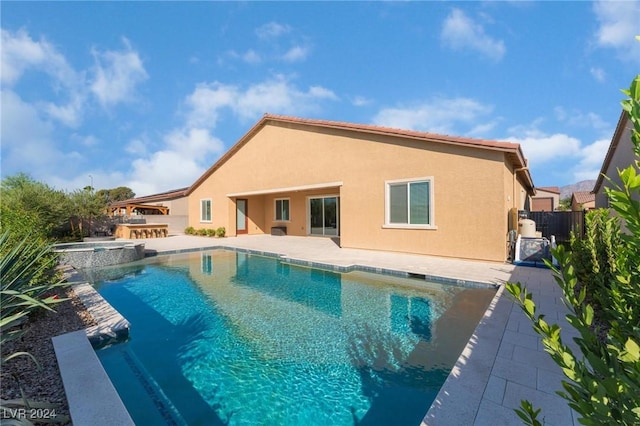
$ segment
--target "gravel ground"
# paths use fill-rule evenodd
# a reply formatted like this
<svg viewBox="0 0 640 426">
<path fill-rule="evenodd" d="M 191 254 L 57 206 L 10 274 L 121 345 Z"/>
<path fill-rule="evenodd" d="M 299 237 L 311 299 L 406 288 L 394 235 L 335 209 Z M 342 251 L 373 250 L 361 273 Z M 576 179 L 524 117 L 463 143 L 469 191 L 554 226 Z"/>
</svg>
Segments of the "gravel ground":
<svg viewBox="0 0 640 426">
<path fill-rule="evenodd" d="M 18 351 L 30 352 L 38 361 L 43 368 L 39 369 L 29 357 L 21 356 L 8 361 L 2 368 L 1 377 L 0 396 L 4 399 L 20 399 L 20 384 L 28 400 L 54 403 L 59 406 L 55 412 L 61 414 L 69 416 L 69 409 L 51 338 L 55 336 L 82 329 L 95 324 L 95 322 L 70 287 L 59 288 L 54 291 L 61 298 L 71 299 L 57 304 L 54 308 L 56 312 L 41 310 L 33 315 L 25 325 L 27 331 L 22 338 L 4 345 L 2 352 L 3 356 Z"/>
</svg>

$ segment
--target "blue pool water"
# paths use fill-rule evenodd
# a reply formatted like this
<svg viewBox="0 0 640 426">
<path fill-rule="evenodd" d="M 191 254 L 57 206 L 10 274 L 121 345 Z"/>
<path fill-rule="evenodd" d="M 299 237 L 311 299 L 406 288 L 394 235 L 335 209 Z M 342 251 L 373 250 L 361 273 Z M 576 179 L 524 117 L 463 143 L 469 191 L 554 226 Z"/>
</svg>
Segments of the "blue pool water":
<svg viewBox="0 0 640 426">
<path fill-rule="evenodd" d="M 495 289 L 467 288 L 362 272 L 340 273 L 294 266 L 266 257 L 221 250 L 159 257 L 130 267 L 106 268 L 95 272 L 95 285 L 101 295 L 132 323 L 130 341 L 97 351 L 99 357 L 137 425 L 176 424 L 200 425 L 253 424 L 286 425 L 419 424 L 492 298 Z"/>
</svg>

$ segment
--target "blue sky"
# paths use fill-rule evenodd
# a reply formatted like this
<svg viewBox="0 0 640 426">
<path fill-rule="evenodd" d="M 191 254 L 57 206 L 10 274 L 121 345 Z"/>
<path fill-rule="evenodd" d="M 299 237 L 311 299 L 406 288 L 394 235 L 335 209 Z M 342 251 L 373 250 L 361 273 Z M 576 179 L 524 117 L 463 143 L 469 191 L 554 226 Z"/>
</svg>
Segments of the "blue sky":
<svg viewBox="0 0 640 426">
<path fill-rule="evenodd" d="M 138 196 L 189 186 L 266 113 L 351 122 L 522 143 L 536 186 L 558 186 L 596 178 L 621 111 L 622 92 L 640 70 L 640 43 L 633 38 L 640 33 L 640 2 L 97 2 L 2 2 L 0 6 L 2 32 L 1 59 L 1 176 L 24 172 L 59 189 L 74 190 L 92 184 L 97 189 L 130 186 Z"/>
</svg>

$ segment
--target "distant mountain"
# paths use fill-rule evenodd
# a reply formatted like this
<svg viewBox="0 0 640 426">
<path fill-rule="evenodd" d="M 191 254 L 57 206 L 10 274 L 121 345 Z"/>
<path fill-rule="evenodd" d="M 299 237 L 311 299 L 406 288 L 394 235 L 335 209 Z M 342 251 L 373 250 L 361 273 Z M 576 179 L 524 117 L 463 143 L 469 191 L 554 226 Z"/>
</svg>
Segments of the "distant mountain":
<svg viewBox="0 0 640 426">
<path fill-rule="evenodd" d="M 585 191 L 589 191 L 593 190 L 596 180 L 585 180 L 576 183 L 560 187 L 560 199 L 569 198 L 573 192 Z"/>
</svg>

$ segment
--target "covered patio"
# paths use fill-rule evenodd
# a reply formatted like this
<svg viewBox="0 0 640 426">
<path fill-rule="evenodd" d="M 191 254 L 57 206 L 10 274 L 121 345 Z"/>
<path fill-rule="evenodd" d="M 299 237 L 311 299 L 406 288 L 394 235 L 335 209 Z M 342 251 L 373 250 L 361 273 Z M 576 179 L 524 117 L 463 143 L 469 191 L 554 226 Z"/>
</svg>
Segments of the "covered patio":
<svg viewBox="0 0 640 426">
<path fill-rule="evenodd" d="M 338 237 L 340 233 L 340 197 L 342 182 L 332 182 L 300 186 L 231 193 L 227 194 L 229 201 L 229 215 L 234 218 L 235 229 L 230 230 L 230 235 L 239 234 L 266 234 L 277 235 Z"/>
</svg>

